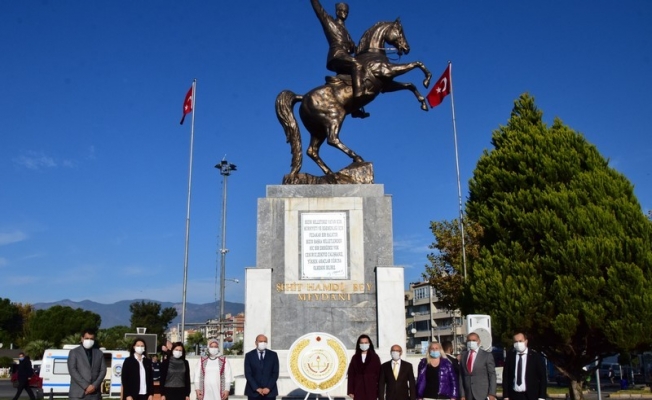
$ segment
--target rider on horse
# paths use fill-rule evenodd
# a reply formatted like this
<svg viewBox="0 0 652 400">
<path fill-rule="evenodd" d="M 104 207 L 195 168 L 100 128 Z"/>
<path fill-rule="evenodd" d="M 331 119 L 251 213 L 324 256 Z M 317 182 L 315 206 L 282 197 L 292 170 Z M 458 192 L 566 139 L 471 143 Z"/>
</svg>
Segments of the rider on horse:
<svg viewBox="0 0 652 400">
<path fill-rule="evenodd" d="M 329 46 L 329 50 L 327 58 L 327 69 L 338 74 L 350 75 L 352 79 L 352 84 L 354 107 L 354 111 L 350 115 L 355 118 L 365 118 L 369 116 L 362 107 L 358 106 L 357 104 L 364 93 L 364 85 L 363 81 L 364 71 L 363 67 L 351 54 L 356 53 L 356 46 L 349 34 L 345 26 L 345 21 L 348 15 L 349 8 L 346 3 L 336 3 L 336 18 L 331 17 L 324 9 L 319 2 L 319 0 L 311 0 L 311 4 L 321 24 L 326 35 Z"/>
</svg>

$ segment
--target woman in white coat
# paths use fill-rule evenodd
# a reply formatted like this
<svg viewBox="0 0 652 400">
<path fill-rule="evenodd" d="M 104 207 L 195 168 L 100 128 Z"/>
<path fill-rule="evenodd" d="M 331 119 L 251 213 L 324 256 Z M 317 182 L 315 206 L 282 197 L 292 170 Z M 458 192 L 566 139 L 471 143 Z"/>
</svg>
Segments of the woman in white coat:
<svg viewBox="0 0 652 400">
<path fill-rule="evenodd" d="M 226 400 L 229 395 L 231 383 L 233 379 L 231 367 L 226 357 L 220 356 L 219 343 L 217 339 L 209 339 L 208 344 L 208 355 L 201 357 L 195 371 L 194 383 L 198 400 Z"/>
</svg>

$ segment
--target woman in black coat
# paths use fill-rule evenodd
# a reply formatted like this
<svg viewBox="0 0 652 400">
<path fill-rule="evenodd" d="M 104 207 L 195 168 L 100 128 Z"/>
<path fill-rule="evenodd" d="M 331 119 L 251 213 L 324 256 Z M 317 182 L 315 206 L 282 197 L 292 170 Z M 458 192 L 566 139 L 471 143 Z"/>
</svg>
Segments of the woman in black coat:
<svg viewBox="0 0 652 400">
<path fill-rule="evenodd" d="M 121 378 L 122 384 L 122 400 L 152 400 L 153 396 L 153 388 L 152 365 L 151 361 L 147 357 L 146 343 L 141 339 L 136 337 L 130 348 L 130 356 L 124 362 L 122 366 Z"/>
</svg>

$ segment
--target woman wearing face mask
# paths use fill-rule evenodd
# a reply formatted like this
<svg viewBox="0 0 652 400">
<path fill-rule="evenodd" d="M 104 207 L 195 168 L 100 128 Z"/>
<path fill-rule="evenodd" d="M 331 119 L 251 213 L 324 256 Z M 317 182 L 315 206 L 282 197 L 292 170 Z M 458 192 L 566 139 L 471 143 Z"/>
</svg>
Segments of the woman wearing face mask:
<svg viewBox="0 0 652 400">
<path fill-rule="evenodd" d="M 427 357 L 421 360 L 418 366 L 418 374 L 416 383 L 417 393 L 417 399 L 444 399 L 455 400 L 458 395 L 458 380 L 453 365 L 445 355 L 441 345 L 437 342 L 432 342 L 429 346 Z"/>
<path fill-rule="evenodd" d="M 153 383 L 151 361 L 147 357 L 146 345 L 143 339 L 136 338 L 133 342 L 130 348 L 130 355 L 123 363 L 121 376 L 122 386 L 122 400 L 152 400 L 153 396 Z"/>
<path fill-rule="evenodd" d="M 198 400 L 226 400 L 229 395 L 231 382 L 233 380 L 231 367 L 226 357 L 220 356 L 219 341 L 213 338 L 208 340 L 208 355 L 201 357 L 198 364 L 195 369 L 195 376 L 194 381 Z"/>
<path fill-rule="evenodd" d="M 348 370 L 348 377 L 347 392 L 350 397 L 356 400 L 376 400 L 378 397 L 379 375 L 381 366 L 380 359 L 374 350 L 373 343 L 368 335 L 363 334 L 358 338 L 355 353 L 352 358 Z"/>
<path fill-rule="evenodd" d="M 189 364 L 186 358 L 185 348 L 181 342 L 177 342 L 173 344 L 169 342 L 166 348 L 171 349 L 171 353 L 163 362 L 161 366 L 161 378 L 160 382 L 161 392 L 161 400 L 189 400 L 191 391 L 190 371 Z"/>
</svg>

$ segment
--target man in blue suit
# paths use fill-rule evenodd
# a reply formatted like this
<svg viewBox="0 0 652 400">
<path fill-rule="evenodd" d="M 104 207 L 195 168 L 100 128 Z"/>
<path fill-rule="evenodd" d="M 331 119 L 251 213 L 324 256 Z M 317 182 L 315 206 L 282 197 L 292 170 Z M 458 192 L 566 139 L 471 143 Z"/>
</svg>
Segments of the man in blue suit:
<svg viewBox="0 0 652 400">
<path fill-rule="evenodd" d="M 265 335 L 261 334 L 256 337 L 256 348 L 245 355 L 245 375 L 247 382 L 245 389 L 245 394 L 249 400 L 258 400 L 273 399 L 278 395 L 277 382 L 279 375 L 279 361 L 277 353 L 267 348 L 268 339 Z"/>
</svg>

